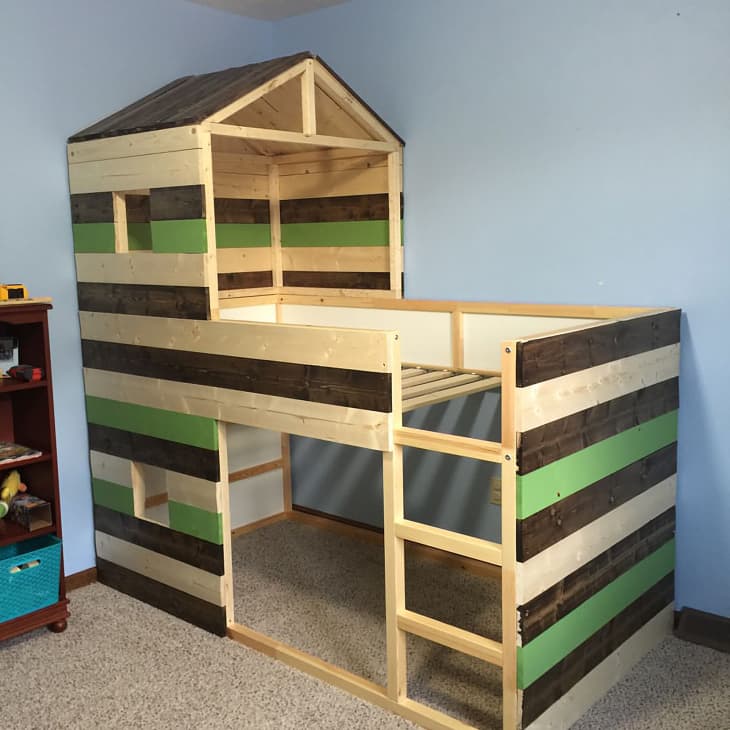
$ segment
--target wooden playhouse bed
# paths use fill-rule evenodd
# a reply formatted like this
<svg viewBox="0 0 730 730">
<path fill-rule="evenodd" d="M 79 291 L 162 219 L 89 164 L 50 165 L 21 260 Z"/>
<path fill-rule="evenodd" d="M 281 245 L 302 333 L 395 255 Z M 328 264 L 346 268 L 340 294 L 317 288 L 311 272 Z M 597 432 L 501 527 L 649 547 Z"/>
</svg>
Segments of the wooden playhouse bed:
<svg viewBox="0 0 730 730">
<path fill-rule="evenodd" d="M 465 728 L 463 723 L 407 697 L 405 639 L 408 632 L 502 667 L 504 727 L 567 727 L 669 630 L 672 613 L 679 311 L 674 309 L 548 306 L 402 300 L 402 141 L 318 57 L 300 55 L 177 81 L 70 138 L 68 154 L 100 580 L 204 628 L 248 644 L 430 728 Z M 245 628 L 245 616 L 233 617 L 231 530 L 255 528 L 292 511 L 287 438 L 293 433 L 382 452 L 386 594 L 387 686 L 379 686 Z M 502 477 L 501 543 L 405 517 L 402 453 L 406 447 L 491 462 Z M 405 609 L 404 548 L 406 540 L 490 564 L 502 571 L 502 643 L 496 642 Z M 489 441 L 403 426 L 402 413 L 500 388 L 501 441 Z"/>
</svg>

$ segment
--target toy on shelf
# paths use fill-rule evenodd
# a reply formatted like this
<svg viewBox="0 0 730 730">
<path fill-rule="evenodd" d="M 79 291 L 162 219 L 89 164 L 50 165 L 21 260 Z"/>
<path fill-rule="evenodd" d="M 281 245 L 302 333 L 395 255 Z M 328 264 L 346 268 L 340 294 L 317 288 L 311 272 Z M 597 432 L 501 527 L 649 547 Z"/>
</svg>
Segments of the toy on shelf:
<svg viewBox="0 0 730 730">
<path fill-rule="evenodd" d="M 20 493 L 27 491 L 26 485 L 20 479 L 20 473 L 16 470 L 12 470 L 5 478 L 0 486 L 0 519 L 5 517 L 9 511 L 10 505 L 15 497 Z"/>
</svg>

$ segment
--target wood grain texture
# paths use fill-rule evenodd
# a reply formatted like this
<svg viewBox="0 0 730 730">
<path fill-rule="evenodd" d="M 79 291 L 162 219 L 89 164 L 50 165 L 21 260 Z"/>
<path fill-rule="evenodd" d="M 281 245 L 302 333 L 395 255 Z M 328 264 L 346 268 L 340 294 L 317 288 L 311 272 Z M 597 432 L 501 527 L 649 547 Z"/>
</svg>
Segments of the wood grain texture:
<svg viewBox="0 0 730 730">
<path fill-rule="evenodd" d="M 270 223 L 269 206 L 268 200 L 215 197 L 215 223 L 220 224 L 240 224 L 245 223 L 266 224 Z"/>
<path fill-rule="evenodd" d="M 573 572 L 527 603 L 518 607 L 522 644 L 527 643 L 565 616 L 582 603 L 642 560 L 655 550 L 673 538 L 675 531 L 675 509 L 671 508 Z"/>
<path fill-rule="evenodd" d="M 76 255 L 77 281 L 82 282 L 114 284 L 136 284 L 150 286 L 205 287 L 204 256 L 194 254 L 168 254 L 160 256 L 150 251 L 133 251 L 126 253 L 85 253 Z"/>
<path fill-rule="evenodd" d="M 158 221 L 171 220 L 185 220 L 205 218 L 205 201 L 203 185 L 184 185 L 182 186 L 163 187 L 151 188 L 149 198 L 150 220 Z"/>
<path fill-rule="evenodd" d="M 574 650 L 523 691 L 523 725 L 527 726 L 602 661 L 673 600 L 674 590 L 674 575 L 672 571 Z"/>
<path fill-rule="evenodd" d="M 678 378 L 672 378 L 587 409 L 522 433 L 518 450 L 519 474 L 523 475 L 581 450 L 593 444 L 679 408 L 679 395 Z"/>
<path fill-rule="evenodd" d="M 140 519 L 96 505 L 94 509 L 95 529 L 123 540 L 127 541 L 219 576 L 224 575 L 223 546 L 215 544 L 169 528 L 159 524 Z"/>
<path fill-rule="evenodd" d="M 220 480 L 220 469 L 218 452 L 203 448 L 178 443 L 155 437 L 143 435 L 115 428 L 88 423 L 90 449 L 132 460 L 216 482 Z"/>
<path fill-rule="evenodd" d="M 218 287 L 220 291 L 228 291 L 242 289 L 269 287 L 273 286 L 273 272 L 269 270 L 267 271 L 248 271 L 238 272 L 218 273 Z"/>
<path fill-rule="evenodd" d="M 283 275 L 283 286 L 296 286 L 325 288 L 348 289 L 381 290 L 389 288 L 389 272 L 360 272 L 338 271 L 298 271 L 284 270 Z"/>
<path fill-rule="evenodd" d="M 85 223 L 111 223 L 114 221 L 112 192 L 99 193 L 71 194 L 71 201 L 72 223 L 76 224 Z"/>
<path fill-rule="evenodd" d="M 523 387 L 620 359 L 679 342 L 681 309 L 674 310 L 598 325 L 575 331 L 518 343 L 517 360 L 518 386 Z"/>
<path fill-rule="evenodd" d="M 209 319 L 210 313 L 208 289 L 204 287 L 109 283 L 79 282 L 77 286 L 79 311 L 86 311 L 201 320 Z"/>
<path fill-rule="evenodd" d="M 673 443 L 569 496 L 522 520 L 517 520 L 517 547 L 518 561 L 523 562 L 598 518 L 608 513 L 677 472 L 677 444 Z"/>
<path fill-rule="evenodd" d="M 127 223 L 149 223 L 151 219 L 150 202 L 150 195 L 134 194 L 125 194 Z"/>
<path fill-rule="evenodd" d="M 84 367 L 200 385 L 225 388 L 386 413 L 392 411 L 391 374 L 245 358 L 121 344 L 88 340 L 82 340 L 82 354 Z"/>
<path fill-rule="evenodd" d="M 218 606 L 108 561 L 97 557 L 97 574 L 99 582 L 195 625 L 219 636 L 226 636 L 226 611 L 224 606 Z"/>
<path fill-rule="evenodd" d="M 388 195 L 384 193 L 341 196 L 321 198 L 304 198 L 281 201 L 281 224 L 376 220 L 388 220 Z M 403 199 L 401 194 L 401 216 L 402 218 Z"/>
</svg>

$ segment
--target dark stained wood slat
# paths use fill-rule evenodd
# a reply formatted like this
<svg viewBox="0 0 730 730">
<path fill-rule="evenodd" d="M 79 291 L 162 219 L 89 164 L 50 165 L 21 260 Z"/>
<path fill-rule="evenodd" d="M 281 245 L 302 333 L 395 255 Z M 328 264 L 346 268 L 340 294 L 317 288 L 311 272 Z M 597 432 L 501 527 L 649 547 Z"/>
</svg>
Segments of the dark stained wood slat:
<svg viewBox="0 0 730 730">
<path fill-rule="evenodd" d="M 150 214 L 150 195 L 127 194 L 125 197 L 127 218 L 127 223 L 149 223 L 151 219 Z"/>
<path fill-rule="evenodd" d="M 226 291 L 240 289 L 269 287 L 273 286 L 273 271 L 259 271 L 241 272 L 218 274 L 218 285 L 219 291 Z"/>
<path fill-rule="evenodd" d="M 667 380 L 541 426 L 521 434 L 518 456 L 519 474 L 524 475 L 594 444 L 678 408 L 679 404 L 678 377 Z"/>
<path fill-rule="evenodd" d="M 150 219 L 154 221 L 177 220 L 188 220 L 205 218 L 205 206 L 204 187 L 200 185 L 189 185 L 161 188 L 151 188 L 150 193 Z"/>
<path fill-rule="evenodd" d="M 219 387 L 302 400 L 384 412 L 391 411 L 391 374 L 380 373 L 220 355 L 83 340 L 82 354 L 85 367 L 208 386 Z"/>
<path fill-rule="evenodd" d="M 219 452 L 163 439 L 96 424 L 89 423 L 88 428 L 90 448 L 97 451 L 201 478 L 210 481 L 220 481 Z"/>
<path fill-rule="evenodd" d="M 144 520 L 97 505 L 94 505 L 95 529 L 102 532 L 180 561 L 219 576 L 224 574 L 224 564 L 223 547 L 181 532 L 173 530 L 162 525 Z M 211 490 L 216 487 L 211 483 Z"/>
<path fill-rule="evenodd" d="M 98 193 L 72 194 L 70 197 L 71 201 L 72 223 L 76 224 L 83 223 L 113 223 L 114 219 L 113 206 L 113 198 L 112 193 L 108 192 Z"/>
<path fill-rule="evenodd" d="M 97 558 L 97 574 L 99 582 L 219 636 L 226 636 L 226 614 L 225 607 L 215 605 L 101 558 Z"/>
<path fill-rule="evenodd" d="M 523 723 L 526 727 L 572 688 L 581 679 L 618 648 L 638 630 L 672 601 L 674 596 L 674 572 L 671 572 L 559 662 L 523 691 Z"/>
<path fill-rule="evenodd" d="M 210 316 L 208 289 L 204 287 L 170 286 L 126 284 L 114 284 L 79 282 L 77 286 L 79 311 L 83 311 L 189 319 L 207 320 Z"/>
<path fill-rule="evenodd" d="M 675 310 L 592 327 L 574 332 L 517 343 L 517 386 L 523 387 L 606 363 L 679 342 L 681 310 Z"/>
<path fill-rule="evenodd" d="M 387 220 L 389 216 L 388 194 L 373 194 L 285 200 L 281 200 L 281 224 L 300 223 L 338 222 L 378 220 Z M 401 194 L 401 218 L 403 215 L 403 198 Z"/>
<path fill-rule="evenodd" d="M 269 200 L 224 198 L 215 198 L 215 223 L 220 224 L 251 223 L 266 224 L 270 222 Z"/>
<path fill-rule="evenodd" d="M 649 522 L 524 605 L 517 608 L 520 618 L 520 630 L 523 646 L 561 619 L 590 597 L 599 591 L 671 539 L 675 533 L 675 508 L 671 508 Z"/>
<path fill-rule="evenodd" d="M 593 521 L 606 514 L 677 472 L 677 444 L 673 443 L 530 516 L 517 522 L 517 555 L 520 562 L 525 561 Z"/>
<path fill-rule="evenodd" d="M 390 288 L 390 272 L 358 272 L 336 271 L 285 271 L 283 273 L 283 286 L 291 286 L 325 288 L 359 289 L 370 290 L 386 290 Z"/>
</svg>

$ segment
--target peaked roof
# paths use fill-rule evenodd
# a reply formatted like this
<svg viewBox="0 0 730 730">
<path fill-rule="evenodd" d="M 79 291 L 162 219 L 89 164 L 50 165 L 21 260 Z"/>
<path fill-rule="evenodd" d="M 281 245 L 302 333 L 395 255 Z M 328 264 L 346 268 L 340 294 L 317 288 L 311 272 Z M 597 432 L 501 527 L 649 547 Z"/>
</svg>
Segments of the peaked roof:
<svg viewBox="0 0 730 730">
<path fill-rule="evenodd" d="M 205 74 L 182 77 L 164 86 L 113 114 L 71 136 L 68 141 L 77 142 L 201 123 L 213 114 L 306 59 L 315 59 L 327 69 L 343 86 L 356 99 L 395 136 L 403 143 L 402 139 L 320 58 L 310 52 L 301 52 L 293 55 Z"/>
</svg>

